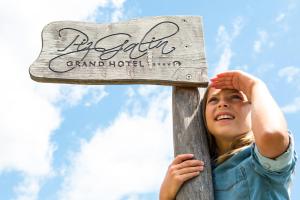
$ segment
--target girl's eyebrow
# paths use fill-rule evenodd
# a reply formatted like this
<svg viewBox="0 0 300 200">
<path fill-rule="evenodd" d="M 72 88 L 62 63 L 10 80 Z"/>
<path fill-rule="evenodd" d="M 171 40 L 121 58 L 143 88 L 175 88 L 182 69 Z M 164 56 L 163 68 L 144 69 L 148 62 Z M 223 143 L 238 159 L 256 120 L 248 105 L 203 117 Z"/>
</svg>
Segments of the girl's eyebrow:
<svg viewBox="0 0 300 200">
<path fill-rule="evenodd" d="M 225 95 L 234 95 L 232 94 L 237 95 L 243 98 L 244 100 L 244 98 L 243 94 L 239 91 L 235 90 L 231 90 L 227 92 L 226 91 Z M 219 92 L 215 94 L 213 94 L 207 97 L 207 101 L 208 101 L 213 98 L 216 98 L 220 96 L 220 92 Z"/>
<path fill-rule="evenodd" d="M 233 92 L 228 93 L 231 94 L 235 94 L 242 95 L 241 92 L 237 91 L 233 91 Z"/>
<path fill-rule="evenodd" d="M 241 92 L 236 90 L 228 90 L 224 93 L 229 94 L 237 94 L 241 95 Z M 210 95 L 209 99 L 211 97 L 219 96 L 220 94 L 220 92 L 218 92 L 218 93 Z"/>
<path fill-rule="evenodd" d="M 240 91 L 236 90 L 227 90 L 229 91 L 226 93 L 232 94 L 230 93 L 235 93 L 240 94 Z"/>
<path fill-rule="evenodd" d="M 220 95 L 218 94 L 213 94 L 207 98 L 208 100 L 212 98 L 217 97 Z"/>
</svg>

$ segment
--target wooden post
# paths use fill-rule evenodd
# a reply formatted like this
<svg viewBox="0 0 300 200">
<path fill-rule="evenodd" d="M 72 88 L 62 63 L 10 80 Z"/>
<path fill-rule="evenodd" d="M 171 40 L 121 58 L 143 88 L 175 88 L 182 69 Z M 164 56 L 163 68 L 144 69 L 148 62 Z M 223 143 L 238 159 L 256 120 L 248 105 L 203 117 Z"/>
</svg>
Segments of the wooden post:
<svg viewBox="0 0 300 200">
<path fill-rule="evenodd" d="M 177 195 L 176 200 L 213 200 L 213 190 L 211 174 L 210 159 L 208 148 L 207 139 L 205 132 L 205 128 L 202 122 L 202 118 L 200 105 L 200 101 L 203 96 L 204 88 L 201 88 L 198 92 L 198 89 L 193 87 L 187 88 L 174 86 L 173 89 L 172 99 L 173 117 L 173 128 L 174 152 L 175 156 L 179 154 L 188 153 L 193 153 L 196 159 L 204 161 L 205 165 L 205 169 L 198 177 L 194 178 L 185 184 L 183 186 Z"/>
<path fill-rule="evenodd" d="M 32 79 L 41 82 L 80 84 L 145 84 L 168 85 L 173 86 L 174 150 L 175 155 L 183 153 L 194 153 L 196 158 L 204 161 L 206 166 L 204 172 L 198 177 L 185 184 L 177 196 L 177 200 L 213 200 L 213 193 L 208 149 L 203 126 L 200 119 L 200 96 L 197 87 L 206 87 L 208 82 L 207 71 L 204 49 L 204 43 L 201 17 L 191 16 L 161 16 L 149 18 L 138 19 L 110 24 L 100 24 L 68 21 L 52 22 L 45 26 L 42 32 L 42 49 L 38 58 L 30 67 L 29 72 Z"/>
</svg>

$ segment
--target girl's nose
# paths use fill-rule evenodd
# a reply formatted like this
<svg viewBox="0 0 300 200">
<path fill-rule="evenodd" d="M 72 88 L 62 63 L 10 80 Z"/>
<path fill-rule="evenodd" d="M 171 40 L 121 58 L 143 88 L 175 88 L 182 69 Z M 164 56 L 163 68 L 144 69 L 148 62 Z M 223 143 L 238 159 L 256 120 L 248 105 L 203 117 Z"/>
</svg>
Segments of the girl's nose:
<svg viewBox="0 0 300 200">
<path fill-rule="evenodd" d="M 228 103 L 224 101 L 220 101 L 218 105 L 218 108 L 223 108 L 221 107 L 228 108 L 229 106 L 229 104 Z"/>
</svg>

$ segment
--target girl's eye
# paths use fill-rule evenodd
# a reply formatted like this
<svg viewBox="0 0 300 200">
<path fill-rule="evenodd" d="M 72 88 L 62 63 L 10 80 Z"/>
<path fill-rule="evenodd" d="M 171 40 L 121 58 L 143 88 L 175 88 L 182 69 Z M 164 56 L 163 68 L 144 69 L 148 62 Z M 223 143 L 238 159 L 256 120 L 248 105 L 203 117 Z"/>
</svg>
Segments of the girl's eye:
<svg viewBox="0 0 300 200">
<path fill-rule="evenodd" d="M 240 96 L 238 95 L 233 95 L 231 98 L 233 99 L 242 100 L 244 99 Z"/>
<path fill-rule="evenodd" d="M 216 97 L 213 97 L 209 99 L 208 102 L 208 103 L 215 102 L 218 100 Z"/>
</svg>

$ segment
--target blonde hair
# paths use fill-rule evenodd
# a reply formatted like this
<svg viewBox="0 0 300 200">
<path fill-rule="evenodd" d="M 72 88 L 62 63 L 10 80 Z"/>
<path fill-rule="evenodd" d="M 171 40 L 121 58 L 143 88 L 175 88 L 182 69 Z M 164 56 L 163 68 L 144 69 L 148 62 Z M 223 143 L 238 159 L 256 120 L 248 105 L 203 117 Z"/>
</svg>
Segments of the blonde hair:
<svg viewBox="0 0 300 200">
<path fill-rule="evenodd" d="M 213 163 L 218 164 L 222 163 L 235 154 L 241 151 L 254 142 L 254 137 L 252 132 L 250 133 L 246 133 L 237 138 L 233 142 L 231 145 L 230 150 L 225 153 L 221 155 L 218 155 L 217 149 L 218 149 L 214 136 L 209 132 L 207 124 L 205 112 L 208 95 L 209 89 L 210 91 L 211 86 L 208 86 L 208 87 L 205 92 L 204 96 L 201 102 L 201 106 L 202 118 L 206 129 L 208 141 L 209 150 L 211 158 Z"/>
</svg>

